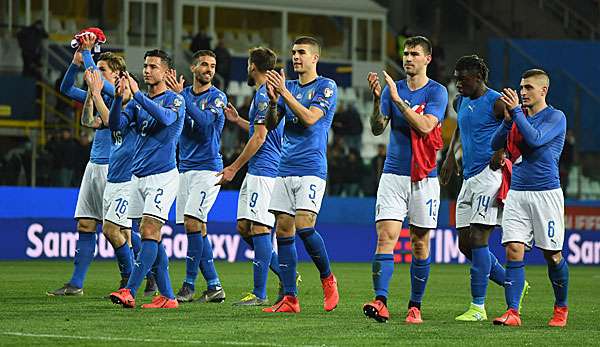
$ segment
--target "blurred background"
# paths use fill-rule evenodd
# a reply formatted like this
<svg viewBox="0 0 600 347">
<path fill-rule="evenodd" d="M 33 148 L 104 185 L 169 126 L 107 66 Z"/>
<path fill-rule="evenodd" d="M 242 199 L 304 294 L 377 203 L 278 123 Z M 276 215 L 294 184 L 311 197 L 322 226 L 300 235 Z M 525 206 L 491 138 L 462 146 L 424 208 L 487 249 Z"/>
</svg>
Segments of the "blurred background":
<svg viewBox="0 0 600 347">
<path fill-rule="evenodd" d="M 129 71 L 141 73 L 143 51 L 159 47 L 175 56 L 178 71 L 191 80 L 189 65 L 192 52 L 201 49 L 214 49 L 218 57 L 216 84 L 227 93 L 230 101 L 245 115 L 254 90 L 246 85 L 247 49 L 259 45 L 269 46 L 280 55 L 280 65 L 287 68 L 290 79 L 295 77 L 289 66 L 290 44 L 299 35 L 313 35 L 324 43 L 318 72 L 335 80 L 339 85 L 338 106 L 329 138 L 329 171 L 328 194 L 336 196 L 374 196 L 382 169 L 389 132 L 377 137 L 371 135 L 368 120 L 372 105 L 366 82 L 366 72 L 386 70 L 398 79 L 403 76 L 401 57 L 404 39 L 412 35 L 425 35 L 433 42 L 433 61 L 428 70 L 429 76 L 447 86 L 451 101 L 456 93 L 452 77 L 454 62 L 462 55 L 477 54 L 485 58 L 491 70 L 489 84 L 491 88 L 517 87 L 523 70 L 535 67 L 544 68 L 551 76 L 549 103 L 565 112 L 569 128 L 560 168 L 562 185 L 568 199 L 600 199 L 600 124 L 597 120 L 600 109 L 600 0 L 550 1 L 497 1 L 435 0 L 426 2 L 402 0 L 356 0 L 334 1 L 305 0 L 298 2 L 267 0 L 229 0 L 209 1 L 177 0 L 1 0 L 0 5 L 0 185 L 25 186 L 78 187 L 88 158 L 93 133 L 80 126 L 81 105 L 66 98 L 59 92 L 60 81 L 72 58 L 73 51 L 69 44 L 73 34 L 86 27 L 97 26 L 104 30 L 109 41 L 102 48 L 125 56 Z M 248 137 L 235 126 L 227 123 L 222 136 L 222 154 L 227 164 L 240 153 Z M 449 106 L 443 126 L 444 140 L 447 145 L 456 124 L 456 113 Z M 458 177 L 451 185 L 442 188 L 442 197 L 456 198 L 462 178 Z M 237 189 L 243 178 L 241 174 L 227 189 Z"/>
</svg>

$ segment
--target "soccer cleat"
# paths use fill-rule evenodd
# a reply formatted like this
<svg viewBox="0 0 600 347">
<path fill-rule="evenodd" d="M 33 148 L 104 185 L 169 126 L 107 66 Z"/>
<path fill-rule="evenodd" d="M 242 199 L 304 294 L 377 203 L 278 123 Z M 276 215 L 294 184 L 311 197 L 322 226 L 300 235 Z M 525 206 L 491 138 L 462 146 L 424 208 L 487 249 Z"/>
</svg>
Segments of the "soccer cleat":
<svg viewBox="0 0 600 347">
<path fill-rule="evenodd" d="M 191 302 L 194 300 L 194 296 L 195 292 L 191 285 L 187 283 L 184 282 L 181 288 L 176 295 L 176 300 L 181 303 L 186 302 Z"/>
<path fill-rule="evenodd" d="M 568 307 L 564 306 L 565 307 L 556 306 L 555 304 L 554 309 L 553 318 L 549 321 L 548 325 L 554 327 L 565 327 L 567 324 L 568 311 Z"/>
<path fill-rule="evenodd" d="M 123 289 L 119 289 L 119 290 L 110 294 L 110 298 L 113 303 L 122 305 L 125 308 L 134 308 L 135 306 L 135 299 L 132 295 L 130 289 L 124 288 Z"/>
<path fill-rule="evenodd" d="M 495 319 L 494 319 L 493 323 L 494 325 L 515 326 L 521 326 L 521 321 L 519 313 L 514 309 L 511 308 L 506 311 L 502 316 Z"/>
<path fill-rule="evenodd" d="M 282 282 L 280 280 L 278 290 L 278 297 L 276 301 L 276 302 L 280 302 L 283 298 L 285 296 L 284 289 Z M 300 284 L 302 281 L 301 275 L 297 272 L 296 275 L 296 284 L 297 290 L 300 286 Z"/>
<path fill-rule="evenodd" d="M 64 286 L 53 291 L 48 291 L 45 293 L 49 296 L 82 296 L 83 294 L 83 288 L 78 288 L 74 286 L 69 283 L 65 283 Z"/>
<path fill-rule="evenodd" d="M 143 295 L 146 296 L 153 296 L 157 295 L 158 291 L 158 286 L 157 286 L 155 278 L 152 276 L 150 276 L 146 278 L 146 284 Z"/>
<path fill-rule="evenodd" d="M 149 309 L 164 308 L 162 309 L 171 309 L 178 308 L 179 305 L 177 300 L 175 299 L 170 299 L 161 295 L 157 296 L 155 296 L 149 304 L 144 304 L 143 303 L 142 308 Z"/>
<path fill-rule="evenodd" d="M 262 299 L 258 297 L 253 293 L 248 293 L 247 295 L 243 297 L 240 301 L 233 303 L 233 306 L 264 306 L 268 305 L 268 298 Z"/>
<path fill-rule="evenodd" d="M 415 307 L 410 307 L 407 313 L 406 317 L 405 322 L 409 324 L 419 324 L 423 323 L 423 321 L 421 317 L 421 313 L 419 308 Z"/>
<path fill-rule="evenodd" d="M 285 295 L 282 300 L 278 302 L 274 305 L 270 307 L 262 309 L 263 312 L 272 313 L 300 313 L 300 306 L 297 297 L 289 295 Z"/>
<path fill-rule="evenodd" d="M 363 313 L 369 318 L 371 318 L 381 323 L 386 323 L 389 318 L 389 312 L 385 304 L 380 300 L 374 300 L 370 302 L 363 305 Z"/>
<path fill-rule="evenodd" d="M 207 302 L 216 303 L 220 303 L 224 301 L 226 297 L 225 293 L 222 287 L 218 287 L 218 289 L 212 290 L 208 289 L 204 291 L 198 300 L 198 302 L 203 303 L 209 303 Z"/>
<path fill-rule="evenodd" d="M 478 321 L 483 321 L 487 320 L 487 316 L 486 312 L 484 308 L 481 308 L 476 305 L 472 303 L 471 304 L 468 310 L 464 313 L 456 317 L 455 320 L 460 321 L 465 321 L 469 322 Z"/>
<path fill-rule="evenodd" d="M 334 310 L 337 306 L 339 301 L 339 297 L 337 285 L 337 281 L 332 272 L 329 277 L 322 279 L 321 278 L 324 296 L 324 307 L 325 311 L 330 311 Z"/>
<path fill-rule="evenodd" d="M 522 304 L 526 295 L 528 294 L 530 287 L 531 289 L 529 282 L 525 280 L 523 290 L 520 297 L 519 302 L 519 312 L 522 312 Z"/>
</svg>

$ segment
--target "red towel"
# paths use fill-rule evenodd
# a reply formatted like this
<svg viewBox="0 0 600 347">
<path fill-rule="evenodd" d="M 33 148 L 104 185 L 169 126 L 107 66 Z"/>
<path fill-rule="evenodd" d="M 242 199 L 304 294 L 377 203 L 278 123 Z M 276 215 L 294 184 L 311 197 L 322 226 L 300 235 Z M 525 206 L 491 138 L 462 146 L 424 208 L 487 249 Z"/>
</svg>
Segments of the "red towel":
<svg viewBox="0 0 600 347">
<path fill-rule="evenodd" d="M 412 150 L 411 167 L 411 181 L 415 182 L 419 181 L 428 176 L 431 171 L 437 167 L 437 151 L 443 148 L 443 140 L 441 134 L 441 124 L 438 124 L 431 132 L 424 136 L 422 136 L 413 129 L 411 127 L 411 146 Z M 415 112 L 422 115 L 423 114 L 425 105 L 421 104 L 415 110 Z"/>
<path fill-rule="evenodd" d="M 497 200 L 499 204 L 503 204 L 507 196 L 510 187 L 512 171 L 512 162 L 505 158 L 501 169 L 502 171 L 502 180 L 501 185 L 499 188 L 497 196 Z"/>
<path fill-rule="evenodd" d="M 76 34 L 71 42 L 71 48 L 78 48 L 81 43 L 81 39 L 83 35 L 93 33 L 96 37 L 96 41 L 94 49 L 95 53 L 100 51 L 100 44 L 106 43 L 106 37 L 102 29 L 94 27 L 90 27 L 82 30 Z"/>
</svg>

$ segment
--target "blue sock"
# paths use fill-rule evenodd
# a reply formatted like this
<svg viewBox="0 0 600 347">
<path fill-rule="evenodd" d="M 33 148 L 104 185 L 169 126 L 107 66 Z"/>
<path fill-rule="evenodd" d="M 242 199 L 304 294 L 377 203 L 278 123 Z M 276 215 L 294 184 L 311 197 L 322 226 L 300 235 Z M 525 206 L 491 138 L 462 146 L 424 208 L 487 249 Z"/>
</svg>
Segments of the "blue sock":
<svg viewBox="0 0 600 347">
<path fill-rule="evenodd" d="M 161 295 L 170 299 L 174 299 L 175 297 L 170 280 L 168 268 L 169 261 L 163 244 L 159 243 L 157 246 L 157 252 L 156 259 L 153 265 L 152 270 L 156 279 L 157 286 Z"/>
<path fill-rule="evenodd" d="M 491 263 L 489 247 L 487 245 L 474 248 L 472 248 L 472 262 L 470 271 L 471 277 L 471 291 L 473 303 L 479 305 L 484 305 L 488 283 L 488 279 L 491 267 Z"/>
<path fill-rule="evenodd" d="M 561 307 L 566 307 L 567 305 L 568 284 L 569 280 L 569 272 L 567 263 L 563 257 L 560 262 L 556 265 L 552 264 L 548 264 L 548 275 L 553 287 L 554 292 L 555 296 L 555 305 Z"/>
<path fill-rule="evenodd" d="M 278 236 L 277 240 L 279 255 L 278 253 L 280 268 L 280 274 L 284 289 L 284 294 L 295 296 L 297 295 L 296 279 L 296 271 L 298 259 L 295 243 L 295 237 L 285 237 L 279 238 Z"/>
<path fill-rule="evenodd" d="M 96 241 L 96 232 L 89 233 L 87 232 L 78 232 L 78 239 L 76 243 L 76 253 L 74 259 L 74 269 L 71 280 L 68 282 L 72 285 L 78 288 L 83 288 L 83 283 L 90 265 L 93 260 L 95 251 Z"/>
<path fill-rule="evenodd" d="M 329 258 L 326 250 L 324 242 L 320 234 L 312 227 L 309 228 L 306 228 L 297 230 L 298 235 L 300 236 L 308 253 L 317 267 L 320 273 L 320 278 L 328 278 L 331 274 Z"/>
<path fill-rule="evenodd" d="M 491 251 L 489 252 L 491 265 L 489 279 L 495 283 L 501 286 L 504 286 L 505 278 L 506 275 L 504 267 L 502 266 L 494 254 Z"/>
<path fill-rule="evenodd" d="M 120 272 L 122 278 L 128 278 L 132 271 L 133 264 L 133 260 L 132 251 L 126 241 L 123 245 L 115 249 L 115 252 Z"/>
<path fill-rule="evenodd" d="M 208 290 L 214 290 L 221 286 L 219 278 L 214 265 L 212 244 L 211 243 L 207 236 L 203 236 L 203 248 L 200 265 L 200 269 L 207 283 Z"/>
<path fill-rule="evenodd" d="M 186 260 L 186 276 L 184 282 L 190 285 L 194 290 L 194 285 L 197 277 L 201 260 L 203 249 L 203 238 L 200 232 L 187 233 L 188 245 Z"/>
<path fill-rule="evenodd" d="M 141 247 L 141 242 L 142 244 L 141 238 L 139 233 L 135 232 L 132 229 L 131 234 L 131 239 L 133 254 L 134 259 L 137 259 L 137 257 L 140 251 Z"/>
<path fill-rule="evenodd" d="M 253 238 L 253 242 L 255 250 L 255 255 L 253 263 L 254 285 L 253 293 L 258 297 L 262 299 L 266 299 L 266 291 L 267 279 L 269 268 L 270 259 L 272 255 L 273 251 L 270 232 L 269 234 L 265 234 L 255 235 Z"/>
<path fill-rule="evenodd" d="M 411 282 L 411 292 L 410 301 L 416 303 L 421 303 L 425 290 L 429 275 L 430 269 L 430 259 L 429 255 L 426 259 L 418 259 L 413 255 L 411 264 L 410 268 Z"/>
<path fill-rule="evenodd" d="M 278 277 L 281 282 L 280 268 L 279 263 L 278 254 L 273 250 L 271 255 L 271 259 L 269 265 L 270 270 Z"/>
<path fill-rule="evenodd" d="M 372 264 L 372 269 L 373 287 L 375 292 L 375 296 L 381 296 L 388 297 L 388 293 L 389 283 L 392 277 L 394 269 L 394 258 L 393 254 L 375 254 Z"/>
<path fill-rule="evenodd" d="M 525 276 L 524 265 L 524 261 L 508 261 L 506 267 L 505 290 L 505 297 L 508 307 L 518 311 L 520 298 L 524 287 Z"/>
<path fill-rule="evenodd" d="M 126 288 L 130 289 L 133 297 L 135 297 L 136 293 L 142 282 L 144 278 L 155 262 L 156 260 L 158 249 L 158 242 L 154 240 L 150 240 L 144 239 L 141 243 L 141 247 L 140 252 L 134 264 L 133 270 L 130 277 Z"/>
</svg>

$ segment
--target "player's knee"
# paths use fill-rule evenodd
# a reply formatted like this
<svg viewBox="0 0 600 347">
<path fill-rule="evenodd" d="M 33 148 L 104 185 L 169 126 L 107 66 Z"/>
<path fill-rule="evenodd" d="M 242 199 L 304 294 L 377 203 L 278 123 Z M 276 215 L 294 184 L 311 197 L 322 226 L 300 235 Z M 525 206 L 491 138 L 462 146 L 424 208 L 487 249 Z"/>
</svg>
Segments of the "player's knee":
<svg viewBox="0 0 600 347">
<path fill-rule="evenodd" d="M 294 217 L 283 213 L 281 213 L 276 216 L 277 225 L 276 223 L 276 233 L 278 237 L 289 237 L 294 236 L 295 230 Z"/>
<path fill-rule="evenodd" d="M 250 229 L 249 234 L 251 236 L 253 236 L 265 234 L 269 234 L 270 232 L 270 228 L 266 226 L 258 224 L 254 224 Z"/>
<path fill-rule="evenodd" d="M 157 220 L 150 217 L 143 217 L 140 226 L 140 231 L 142 239 L 150 239 L 160 241 L 160 231 L 163 223 Z"/>
<path fill-rule="evenodd" d="M 245 220 L 238 220 L 236 227 L 237 232 L 243 237 L 248 237 L 250 234 L 250 227 L 249 223 Z"/>
<path fill-rule="evenodd" d="M 308 211 L 298 211 L 296 216 L 295 217 L 295 225 L 296 229 L 301 229 L 314 227 L 316 223 L 316 215 L 314 212 Z"/>
<path fill-rule="evenodd" d="M 506 256 L 508 261 L 522 261 L 524 257 L 524 245 L 520 243 L 516 242 L 511 242 L 507 244 L 506 245 Z"/>
<path fill-rule="evenodd" d="M 202 222 L 198 220 L 190 218 L 186 218 L 184 221 L 184 228 L 187 233 L 193 232 L 197 232 L 201 231 L 201 226 Z"/>
<path fill-rule="evenodd" d="M 562 258 L 562 253 L 559 251 L 545 251 L 547 250 L 543 251 L 544 257 L 548 265 L 557 265 L 561 262 Z"/>
<path fill-rule="evenodd" d="M 113 246 L 115 241 L 122 236 L 121 233 L 120 227 L 117 226 L 111 223 L 104 223 L 103 227 L 102 232 L 105 237 L 105 238 L 109 240 Z"/>
<path fill-rule="evenodd" d="M 95 220 L 91 219 L 79 219 L 77 223 L 77 230 L 80 232 L 94 232 L 96 231 L 97 223 Z"/>
</svg>

